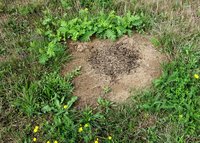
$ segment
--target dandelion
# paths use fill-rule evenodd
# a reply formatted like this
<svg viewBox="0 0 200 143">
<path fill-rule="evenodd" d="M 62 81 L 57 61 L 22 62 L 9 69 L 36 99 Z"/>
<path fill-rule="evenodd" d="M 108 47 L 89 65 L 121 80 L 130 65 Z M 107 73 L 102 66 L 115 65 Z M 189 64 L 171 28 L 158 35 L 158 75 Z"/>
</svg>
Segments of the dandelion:
<svg viewBox="0 0 200 143">
<path fill-rule="evenodd" d="M 54 143 L 58 143 L 57 139 L 56 141 L 55 139 Z"/>
<path fill-rule="evenodd" d="M 78 130 L 79 133 L 83 131 L 83 128 L 81 126 Z"/>
<path fill-rule="evenodd" d="M 34 133 L 38 132 L 39 126 L 35 126 L 34 130 L 33 131 Z"/>
<path fill-rule="evenodd" d="M 98 137 L 94 142 L 95 143 L 100 143 L 97 141 L 99 141 Z"/>
<path fill-rule="evenodd" d="M 112 140 L 112 136 L 108 136 L 108 140 Z"/>
<path fill-rule="evenodd" d="M 198 74 L 194 74 L 194 78 L 197 79 L 199 79 L 199 75 Z"/>
<path fill-rule="evenodd" d="M 68 105 L 64 105 L 64 107 L 62 108 L 67 109 L 68 107 Z"/>
<path fill-rule="evenodd" d="M 84 126 L 85 128 L 89 127 L 89 123 L 86 123 Z"/>
<path fill-rule="evenodd" d="M 35 143 L 37 140 L 37 138 L 34 137 L 33 140 Z"/>
</svg>

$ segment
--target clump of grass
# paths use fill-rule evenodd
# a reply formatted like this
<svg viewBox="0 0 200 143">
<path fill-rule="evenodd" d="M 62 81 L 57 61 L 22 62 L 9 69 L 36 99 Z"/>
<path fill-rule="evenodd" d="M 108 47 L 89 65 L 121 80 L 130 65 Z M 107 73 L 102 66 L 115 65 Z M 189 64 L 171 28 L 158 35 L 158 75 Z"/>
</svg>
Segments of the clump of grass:
<svg viewBox="0 0 200 143">
<path fill-rule="evenodd" d="M 18 87 L 23 91 L 17 95 L 19 96 L 15 102 L 14 100 L 14 105 L 16 106 L 23 112 L 29 116 L 31 116 L 34 114 L 39 113 L 54 112 L 58 111 L 58 109 L 62 108 L 62 104 L 67 104 L 69 109 L 71 107 L 73 102 L 77 99 L 76 97 L 72 97 L 73 87 L 69 79 L 66 79 L 61 77 L 56 73 L 51 73 L 43 76 L 41 80 L 32 83 L 28 83 L 22 87 Z"/>
</svg>

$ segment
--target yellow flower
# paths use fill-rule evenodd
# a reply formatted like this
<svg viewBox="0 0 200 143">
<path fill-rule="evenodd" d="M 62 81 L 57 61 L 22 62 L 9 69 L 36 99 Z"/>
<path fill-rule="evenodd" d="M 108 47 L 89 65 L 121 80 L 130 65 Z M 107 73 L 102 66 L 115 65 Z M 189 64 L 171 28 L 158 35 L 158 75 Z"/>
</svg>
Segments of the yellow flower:
<svg viewBox="0 0 200 143">
<path fill-rule="evenodd" d="M 34 129 L 34 133 L 35 133 L 39 130 L 36 129 Z"/>
<path fill-rule="evenodd" d="M 47 141 L 47 143 L 50 143 L 50 141 Z"/>
<path fill-rule="evenodd" d="M 37 138 L 34 137 L 33 140 L 35 143 L 37 140 Z"/>
<path fill-rule="evenodd" d="M 38 129 L 34 129 L 34 133 L 38 132 Z"/>
<path fill-rule="evenodd" d="M 86 123 L 84 126 L 85 128 L 89 127 L 89 123 Z"/>
<path fill-rule="evenodd" d="M 38 132 L 39 126 L 35 126 L 34 130 L 33 131 L 34 133 Z"/>
<path fill-rule="evenodd" d="M 68 107 L 68 105 L 64 105 L 64 107 L 62 108 L 67 109 Z"/>
<path fill-rule="evenodd" d="M 107 137 L 109 138 L 107 139 L 112 140 L 112 137 L 110 136 Z"/>
<path fill-rule="evenodd" d="M 78 130 L 79 133 L 83 131 L 83 128 L 81 126 Z"/>
<path fill-rule="evenodd" d="M 99 143 L 98 140 L 100 139 L 97 138 L 94 143 Z"/>
<path fill-rule="evenodd" d="M 199 75 L 198 74 L 194 74 L 194 78 L 199 79 Z"/>
<path fill-rule="evenodd" d="M 58 143 L 59 142 L 55 140 L 54 143 Z"/>
</svg>

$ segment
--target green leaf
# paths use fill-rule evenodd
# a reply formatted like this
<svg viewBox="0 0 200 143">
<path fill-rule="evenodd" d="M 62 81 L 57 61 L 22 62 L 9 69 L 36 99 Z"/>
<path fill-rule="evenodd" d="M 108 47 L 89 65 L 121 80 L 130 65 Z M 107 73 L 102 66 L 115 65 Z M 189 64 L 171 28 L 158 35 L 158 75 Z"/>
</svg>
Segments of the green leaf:
<svg viewBox="0 0 200 143">
<path fill-rule="evenodd" d="M 112 30 L 109 29 L 105 31 L 104 38 L 108 38 L 112 40 L 116 40 L 116 33 Z"/>
<path fill-rule="evenodd" d="M 67 9 L 71 8 L 70 7 L 69 3 L 65 0 L 61 0 L 61 4 L 63 8 Z"/>
<path fill-rule="evenodd" d="M 161 44 L 159 40 L 156 38 L 154 37 L 150 39 L 151 43 L 155 46 L 157 47 L 161 46 Z"/>
<path fill-rule="evenodd" d="M 50 57 L 54 57 L 55 55 L 55 49 L 57 45 L 56 41 L 53 41 L 49 43 L 48 46 L 47 51 L 47 55 Z"/>
<path fill-rule="evenodd" d="M 47 54 L 49 57 L 54 57 L 55 56 L 54 47 L 48 47 Z"/>
<path fill-rule="evenodd" d="M 54 105 L 58 108 L 60 108 L 61 107 L 60 103 L 61 102 L 57 99 L 54 100 Z"/>
<path fill-rule="evenodd" d="M 41 110 L 42 110 L 42 112 L 46 113 L 51 111 L 53 109 L 48 105 L 44 106 Z"/>
<path fill-rule="evenodd" d="M 44 25 L 50 24 L 49 23 L 53 20 L 51 18 L 45 18 L 42 23 Z"/>
<path fill-rule="evenodd" d="M 67 104 L 68 106 L 69 109 L 73 104 L 74 103 L 77 101 L 78 97 L 77 96 L 73 96 L 70 101 L 69 100 Z"/>
<path fill-rule="evenodd" d="M 90 41 L 90 37 L 95 33 L 92 31 L 88 31 L 90 32 L 86 32 L 81 38 L 81 41 Z"/>
<path fill-rule="evenodd" d="M 42 54 L 39 58 L 39 63 L 41 64 L 45 64 L 49 59 L 47 55 L 46 54 Z"/>
<path fill-rule="evenodd" d="M 143 22 L 140 16 L 132 16 L 131 21 L 132 21 L 132 25 L 135 26 L 141 26 Z"/>
<path fill-rule="evenodd" d="M 123 27 L 122 26 L 118 26 L 117 28 L 116 26 L 116 30 L 119 38 L 121 36 L 125 33 L 126 33 L 127 30 Z"/>
</svg>

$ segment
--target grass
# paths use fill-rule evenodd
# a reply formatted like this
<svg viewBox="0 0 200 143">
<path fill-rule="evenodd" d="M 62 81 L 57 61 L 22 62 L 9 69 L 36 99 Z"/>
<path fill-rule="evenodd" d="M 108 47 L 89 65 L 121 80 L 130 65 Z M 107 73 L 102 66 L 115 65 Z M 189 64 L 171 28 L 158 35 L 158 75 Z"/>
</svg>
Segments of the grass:
<svg viewBox="0 0 200 143">
<path fill-rule="evenodd" d="M 0 1 L 0 16 L 4 18 L 0 25 L 0 60 L 0 81 L 0 138 L 1 142 L 26 143 L 32 142 L 35 137 L 37 142 L 52 142 L 56 141 L 61 142 L 103 142 L 109 143 L 114 142 L 132 143 L 133 142 L 171 142 L 173 143 L 200 142 L 200 114 L 199 110 L 200 104 L 200 84 L 199 79 L 195 74 L 200 75 L 200 35 L 199 33 L 200 25 L 198 5 L 199 0 L 189 1 L 155 1 L 151 0 L 127 1 L 99 0 L 96 2 L 85 0 L 74 1 L 70 0 L 52 1 L 40 1 L 36 2 L 26 1 L 23 6 L 18 4 L 23 2 L 19 0 L 13 1 Z M 127 103 L 120 105 L 115 104 L 102 98 L 98 100 L 99 106 L 95 108 L 88 107 L 84 109 L 78 110 L 72 105 L 76 102 L 77 98 L 73 96 L 73 88 L 72 79 L 80 73 L 80 69 L 76 69 L 67 75 L 61 75 L 60 72 L 63 64 L 70 60 L 70 55 L 67 49 L 64 45 L 66 41 L 60 40 L 55 45 L 62 48 L 59 52 L 44 64 L 40 64 L 38 60 L 42 54 L 41 49 L 53 40 L 49 35 L 40 34 L 40 29 L 48 33 L 48 30 L 56 31 L 60 28 L 57 24 L 57 19 L 69 21 L 79 16 L 79 11 L 86 8 L 89 10 L 89 18 L 92 15 L 98 15 L 99 10 L 105 13 L 115 10 L 116 15 L 124 16 L 129 11 L 134 14 L 139 14 L 144 18 L 144 22 L 139 32 L 148 35 L 152 37 L 151 41 L 157 48 L 167 54 L 170 58 L 170 62 L 164 65 L 162 75 L 159 79 L 155 80 L 152 87 L 133 96 Z M 50 18 L 56 19 L 49 23 L 48 29 L 42 25 L 43 21 Z M 37 125 L 38 129 L 34 130 Z"/>
</svg>

